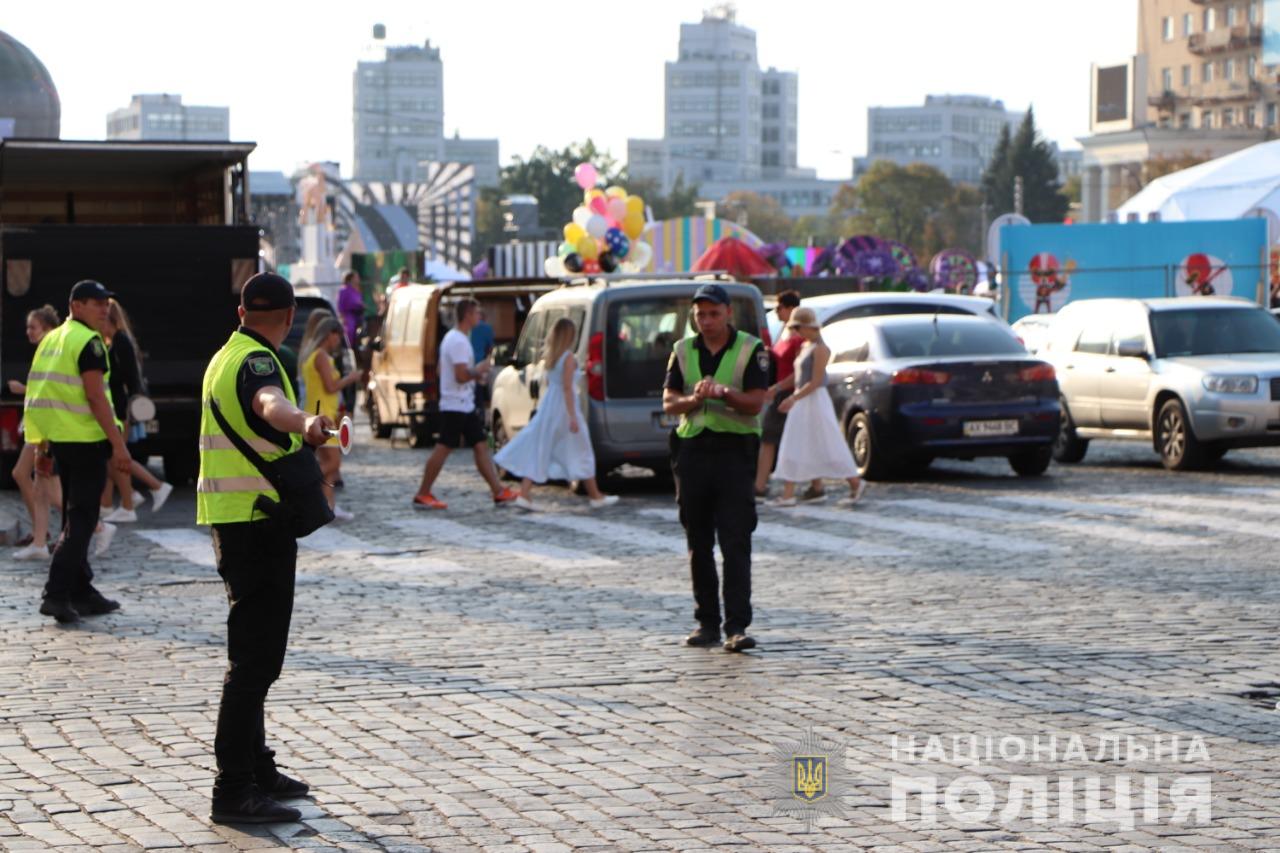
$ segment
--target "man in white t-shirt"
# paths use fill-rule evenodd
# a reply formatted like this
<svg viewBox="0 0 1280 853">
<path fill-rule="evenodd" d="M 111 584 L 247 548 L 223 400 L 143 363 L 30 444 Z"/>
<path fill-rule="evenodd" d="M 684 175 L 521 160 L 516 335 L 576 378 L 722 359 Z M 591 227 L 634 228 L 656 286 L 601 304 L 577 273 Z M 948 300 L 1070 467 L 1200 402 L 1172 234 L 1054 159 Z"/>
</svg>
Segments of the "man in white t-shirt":
<svg viewBox="0 0 1280 853">
<path fill-rule="evenodd" d="M 469 333 L 479 318 L 478 304 L 472 299 L 463 299 L 455 305 L 455 324 L 441 342 L 438 361 L 439 377 L 439 439 L 425 466 L 422 482 L 413 502 L 415 509 L 446 509 L 448 505 L 433 496 L 432 487 L 452 450 L 465 446 L 472 447 L 476 468 L 489 486 L 496 506 L 515 500 L 519 493 L 502 486 L 491 457 L 483 414 L 476 408 L 475 397 L 476 380 L 486 378 L 492 368 L 492 362 L 487 359 L 476 366 Z"/>
</svg>

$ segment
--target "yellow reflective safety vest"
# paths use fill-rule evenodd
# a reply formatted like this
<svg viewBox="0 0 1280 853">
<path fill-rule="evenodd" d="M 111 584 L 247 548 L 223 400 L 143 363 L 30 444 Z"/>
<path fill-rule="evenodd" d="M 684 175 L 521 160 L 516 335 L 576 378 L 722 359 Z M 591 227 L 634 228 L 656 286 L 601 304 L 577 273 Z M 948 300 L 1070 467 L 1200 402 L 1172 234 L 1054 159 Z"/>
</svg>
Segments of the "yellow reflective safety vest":
<svg viewBox="0 0 1280 853">
<path fill-rule="evenodd" d="M 106 345 L 100 334 L 88 326 L 69 317 L 63 324 L 47 333 L 37 347 L 28 376 L 24 405 L 24 427 L 27 443 L 46 441 L 73 443 L 93 443 L 107 440 L 107 436 L 90 409 L 79 366 L 79 359 L 86 346 L 97 346 L 106 358 Z M 103 370 L 103 385 L 110 408 L 109 367 Z"/>
<path fill-rule="evenodd" d="M 232 429 L 266 460 L 270 461 L 298 451 L 302 445 L 301 435 L 290 434 L 289 447 L 282 448 L 256 434 L 249 425 L 237 393 L 237 379 L 241 368 L 247 359 L 254 359 L 249 368 L 270 373 L 272 366 L 281 380 L 281 386 L 288 399 L 296 405 L 296 398 L 291 383 L 284 380 L 284 370 L 277 356 L 257 340 L 237 330 L 212 359 L 204 375 L 201 398 L 203 402 L 199 442 L 200 465 L 197 486 L 197 524 L 252 522 L 266 517 L 253 506 L 259 494 L 278 502 L 279 496 L 250 460 L 237 450 L 213 416 L 209 401 L 216 400 L 223 416 Z"/>
<path fill-rule="evenodd" d="M 732 409 L 722 400 L 707 399 L 701 406 L 681 416 L 676 432 L 680 438 L 691 438 L 709 429 L 715 432 L 758 435 L 762 433 L 760 416 L 743 414 Z M 759 339 L 740 330 L 723 355 L 714 376 L 716 382 L 738 391 L 743 391 L 743 377 Z M 675 344 L 675 353 L 684 381 L 685 395 L 692 395 L 698 382 L 704 379 L 699 357 L 694 345 L 697 336 L 688 336 Z"/>
</svg>

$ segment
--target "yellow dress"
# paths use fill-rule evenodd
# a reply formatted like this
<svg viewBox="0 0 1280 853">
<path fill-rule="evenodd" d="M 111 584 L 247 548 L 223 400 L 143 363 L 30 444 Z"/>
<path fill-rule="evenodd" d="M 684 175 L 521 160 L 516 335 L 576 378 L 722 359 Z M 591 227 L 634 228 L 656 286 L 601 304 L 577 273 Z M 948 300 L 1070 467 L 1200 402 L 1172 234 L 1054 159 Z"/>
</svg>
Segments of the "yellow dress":
<svg viewBox="0 0 1280 853">
<path fill-rule="evenodd" d="M 331 372 L 337 372 L 332 357 L 320 349 L 316 349 L 307 359 L 302 368 L 302 377 L 306 395 L 308 413 L 326 415 L 336 424 L 338 420 L 339 392 L 330 393 L 326 391 L 322 378 L 317 366 L 317 358 L 327 359 Z M 330 438 L 324 446 L 338 446 L 338 439 Z"/>
</svg>

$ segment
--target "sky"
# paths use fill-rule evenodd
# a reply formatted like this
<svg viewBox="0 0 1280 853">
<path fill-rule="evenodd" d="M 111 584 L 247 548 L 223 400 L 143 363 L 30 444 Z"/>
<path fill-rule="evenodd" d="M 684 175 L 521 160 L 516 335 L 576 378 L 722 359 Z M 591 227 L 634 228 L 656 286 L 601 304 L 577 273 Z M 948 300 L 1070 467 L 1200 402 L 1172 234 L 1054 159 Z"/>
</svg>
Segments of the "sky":
<svg viewBox="0 0 1280 853">
<path fill-rule="evenodd" d="M 374 0 L 337 4 L 275 0 L 221 0 L 213 4 L 143 0 L 14 2 L 4 3 L 0 28 L 35 51 L 49 70 L 61 96 L 63 139 L 103 139 L 107 114 L 140 93 L 179 93 L 186 104 L 230 106 L 232 139 L 258 142 L 251 169 L 289 171 L 312 160 L 337 160 L 348 175 L 352 158 L 352 76 L 356 61 L 372 49 L 372 24 L 386 24 L 389 45 L 430 42 L 442 50 L 446 134 L 500 139 L 503 165 L 541 144 L 558 148 L 589 137 L 624 161 L 628 137 L 657 138 L 663 133 L 663 62 L 676 59 L 680 22 L 697 22 L 709 2 L 571 3 L 536 0 Z M 1123 60 L 1136 50 L 1137 0 L 739 0 L 736 20 L 756 31 L 760 65 L 799 72 L 799 165 L 817 168 L 821 177 L 849 178 L 852 157 L 866 153 L 867 107 L 921 104 L 926 94 L 979 94 L 998 98 L 1015 111 L 1033 104 L 1043 135 L 1069 149 L 1088 132 L 1089 64 Z"/>
</svg>

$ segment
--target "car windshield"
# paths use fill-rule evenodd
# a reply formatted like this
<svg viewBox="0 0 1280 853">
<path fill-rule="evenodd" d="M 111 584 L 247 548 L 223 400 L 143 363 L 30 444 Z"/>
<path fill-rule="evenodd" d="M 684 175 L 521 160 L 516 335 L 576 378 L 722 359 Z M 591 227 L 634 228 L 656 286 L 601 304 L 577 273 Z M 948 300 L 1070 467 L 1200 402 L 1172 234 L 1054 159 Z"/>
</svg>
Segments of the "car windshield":
<svg viewBox="0 0 1280 853">
<path fill-rule="evenodd" d="M 944 316 L 909 322 L 887 324 L 881 328 L 890 357 L 897 358 L 979 355 L 1025 355 L 1025 349 L 1008 330 L 988 322 L 958 322 Z"/>
<path fill-rule="evenodd" d="M 1225 307 L 1156 311 L 1151 313 L 1151 323 L 1157 357 L 1167 357 L 1280 352 L 1280 326 L 1268 312 L 1259 308 L 1230 308 Z"/>
</svg>

